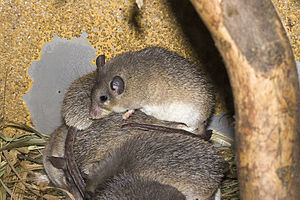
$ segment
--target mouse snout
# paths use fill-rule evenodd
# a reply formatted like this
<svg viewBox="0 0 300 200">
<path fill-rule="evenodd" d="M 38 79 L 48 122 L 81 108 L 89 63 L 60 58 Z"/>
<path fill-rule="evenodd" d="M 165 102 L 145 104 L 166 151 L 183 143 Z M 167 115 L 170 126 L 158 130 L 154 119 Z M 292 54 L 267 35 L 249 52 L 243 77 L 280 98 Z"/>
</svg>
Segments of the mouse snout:
<svg viewBox="0 0 300 200">
<path fill-rule="evenodd" d="M 100 119 L 111 113 L 111 111 L 106 109 L 101 106 L 103 104 L 97 105 L 99 104 L 94 105 L 92 104 L 91 108 L 90 106 L 89 114 L 90 118 L 95 119 Z"/>
<path fill-rule="evenodd" d="M 97 106 L 92 106 L 90 109 L 89 114 L 92 119 L 99 119 L 103 117 L 103 109 L 101 107 Z"/>
</svg>

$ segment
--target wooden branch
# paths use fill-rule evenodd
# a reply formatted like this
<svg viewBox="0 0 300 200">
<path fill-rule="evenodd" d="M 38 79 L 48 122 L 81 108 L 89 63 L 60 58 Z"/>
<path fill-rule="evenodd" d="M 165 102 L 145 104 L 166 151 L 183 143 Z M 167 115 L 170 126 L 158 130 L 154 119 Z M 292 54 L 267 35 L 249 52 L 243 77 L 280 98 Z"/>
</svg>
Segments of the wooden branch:
<svg viewBox="0 0 300 200">
<path fill-rule="evenodd" d="M 299 87 L 295 62 L 289 42 L 282 24 L 270 0 L 190 0 L 210 31 L 218 48 L 224 59 L 234 94 L 236 120 L 237 118 L 236 129 L 237 159 L 241 199 L 300 199 L 300 144 Z"/>
</svg>

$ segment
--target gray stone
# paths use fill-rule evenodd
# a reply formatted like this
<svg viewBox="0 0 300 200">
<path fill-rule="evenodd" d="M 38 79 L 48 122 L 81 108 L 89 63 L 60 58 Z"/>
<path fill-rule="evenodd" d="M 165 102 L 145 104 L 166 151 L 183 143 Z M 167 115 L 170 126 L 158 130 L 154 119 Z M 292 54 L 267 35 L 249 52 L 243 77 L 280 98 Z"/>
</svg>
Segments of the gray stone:
<svg viewBox="0 0 300 200">
<path fill-rule="evenodd" d="M 24 101 L 25 101 L 32 116 L 32 119 L 35 129 L 42 133 L 49 134 L 56 128 L 62 124 L 63 122 L 60 111 L 63 98 L 65 92 L 68 87 L 75 79 L 96 69 L 95 66 L 91 66 L 91 61 L 96 58 L 95 49 L 90 44 L 87 38 L 87 34 L 83 33 L 79 38 L 74 38 L 70 40 L 64 39 L 57 36 L 54 37 L 53 41 L 45 44 L 42 48 L 42 52 L 41 59 L 32 63 L 32 65 L 29 69 L 28 72 L 31 78 L 34 82 L 32 85 L 31 90 L 23 96 Z"/>
</svg>

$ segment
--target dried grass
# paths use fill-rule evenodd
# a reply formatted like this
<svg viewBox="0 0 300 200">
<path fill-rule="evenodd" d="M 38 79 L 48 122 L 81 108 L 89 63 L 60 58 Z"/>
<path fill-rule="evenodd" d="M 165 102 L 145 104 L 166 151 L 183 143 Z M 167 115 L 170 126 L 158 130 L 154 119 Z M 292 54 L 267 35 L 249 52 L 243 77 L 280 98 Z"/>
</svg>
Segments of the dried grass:
<svg viewBox="0 0 300 200">
<path fill-rule="evenodd" d="M 9 199 L 13 200 L 40 199 L 57 200 L 65 198 L 58 188 L 49 187 L 45 187 L 46 182 L 40 182 L 40 178 L 45 174 L 43 170 L 42 159 L 42 155 L 41 151 L 46 143 L 48 136 L 40 133 L 25 124 L 9 121 L 1 121 L 0 136 L 1 137 L 0 144 L 0 150 L 1 154 L 0 161 L 0 200 L 4 200 Z M 19 135 L 14 138 L 10 138 L 3 135 L 3 130 L 6 128 L 12 128 L 22 130 L 23 134 Z"/>
</svg>

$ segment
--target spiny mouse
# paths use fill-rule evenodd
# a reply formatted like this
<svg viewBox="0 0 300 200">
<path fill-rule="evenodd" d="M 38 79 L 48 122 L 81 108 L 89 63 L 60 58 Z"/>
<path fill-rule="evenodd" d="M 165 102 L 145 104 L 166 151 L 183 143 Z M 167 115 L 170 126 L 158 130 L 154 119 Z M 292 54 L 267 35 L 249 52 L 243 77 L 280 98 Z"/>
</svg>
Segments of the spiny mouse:
<svg viewBox="0 0 300 200">
<path fill-rule="evenodd" d="M 157 131 L 147 131 L 135 129 L 122 128 L 123 122 L 121 113 L 113 113 L 108 116 L 100 120 L 96 120 L 86 129 L 76 134 L 74 146 L 74 157 L 81 173 L 87 174 L 87 180 L 93 180 L 86 183 L 91 192 L 97 191 L 98 186 L 125 171 L 136 176 L 174 187 L 189 199 L 196 197 L 200 199 L 205 199 L 213 194 L 220 185 L 223 175 L 225 164 L 218 150 L 209 143 L 197 138 L 175 133 L 165 133 Z M 78 197 L 81 197 L 74 185 L 70 185 L 63 170 L 57 169 L 49 159 L 52 155 L 62 157 L 65 150 L 61 150 L 64 146 L 68 128 L 64 125 L 52 134 L 44 152 L 44 164 L 47 174 L 56 186 L 66 188 Z M 163 125 L 167 122 L 158 120 L 139 111 L 138 111 L 124 123 L 141 123 Z"/>
<path fill-rule="evenodd" d="M 96 72 L 92 72 L 77 79 L 73 82 L 67 90 L 66 94 L 64 96 L 62 107 L 62 115 L 66 125 L 74 127 L 80 130 L 84 130 L 92 124 L 93 120 L 89 115 L 89 110 L 91 106 L 91 91 L 94 83 L 96 79 Z M 178 130 L 173 129 L 169 129 L 180 125 L 179 123 L 174 123 L 164 122 L 164 126 L 160 127 L 156 125 L 136 123 L 129 123 L 123 125 L 129 125 L 135 128 L 141 128 L 149 130 L 154 129 L 160 129 L 160 131 L 167 132 L 171 131 L 174 132 L 182 132 L 182 134 L 187 134 L 182 130 L 178 129 Z M 207 140 L 210 138 L 212 132 L 206 131 L 206 134 L 199 135 L 200 138 Z"/>
<path fill-rule="evenodd" d="M 169 134 L 157 132 L 141 132 L 141 130 L 137 130 L 137 133 L 127 139 L 118 145 L 109 149 L 107 153 L 97 162 L 95 162 L 88 176 L 86 184 L 86 190 L 93 194 L 99 188 L 105 187 L 106 183 L 123 172 L 131 174 L 150 180 L 160 182 L 158 183 L 169 185 L 177 189 L 188 199 L 197 199 L 201 200 L 208 199 L 215 194 L 221 182 L 225 168 L 225 164 L 219 152 L 210 144 L 200 139 L 175 133 Z"/>
<path fill-rule="evenodd" d="M 158 47 L 149 47 L 136 52 L 126 52 L 115 57 L 105 63 L 105 59 L 104 55 L 99 55 L 96 61 L 97 69 L 96 80 L 92 90 L 91 96 L 92 104 L 90 108 L 90 114 L 91 118 L 96 119 L 102 118 L 112 112 L 127 112 L 122 116 L 125 120 L 133 113 L 135 109 L 139 109 L 145 113 L 158 119 L 183 123 L 188 127 L 184 128 L 195 133 L 202 133 L 206 125 L 206 121 L 212 113 L 215 105 L 215 94 L 213 85 L 208 77 L 200 68 L 189 60 L 179 55 L 164 48 Z"/>
<path fill-rule="evenodd" d="M 156 181 L 151 180 L 134 175 L 126 173 L 122 173 L 115 176 L 107 182 L 104 189 L 97 188 L 91 199 L 112 200 L 121 200 L 119 199 L 134 200 L 140 199 L 147 200 L 186 200 L 185 196 L 175 188 L 169 185 L 162 184 Z"/>
</svg>

